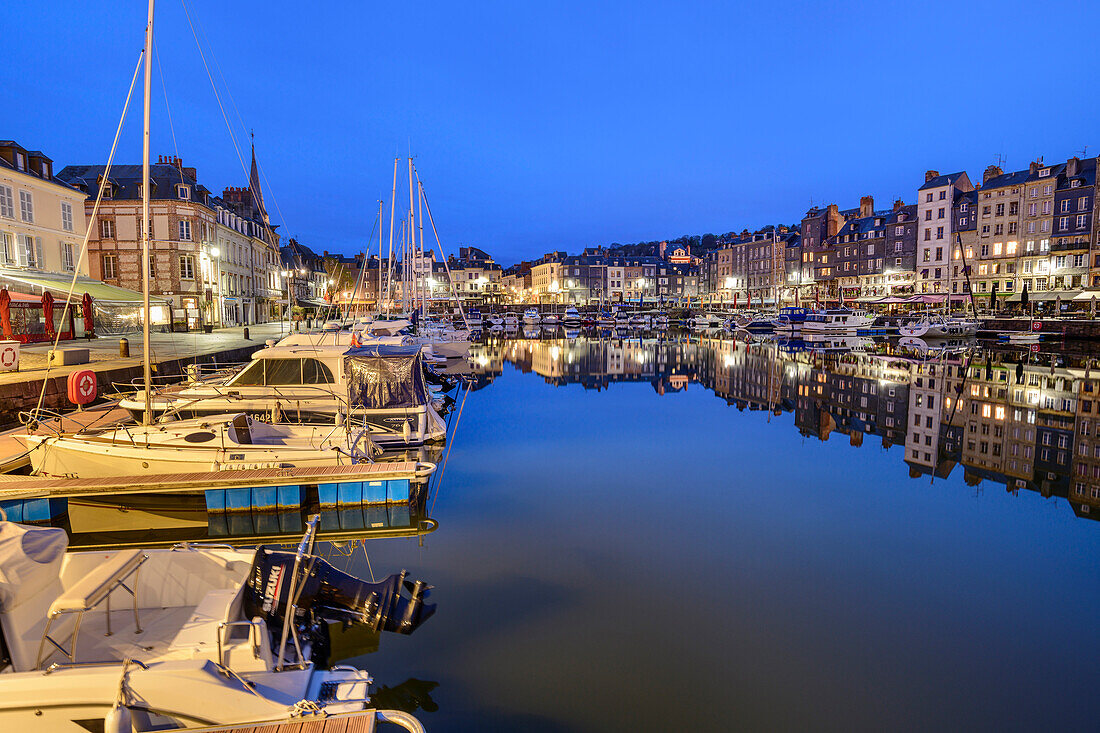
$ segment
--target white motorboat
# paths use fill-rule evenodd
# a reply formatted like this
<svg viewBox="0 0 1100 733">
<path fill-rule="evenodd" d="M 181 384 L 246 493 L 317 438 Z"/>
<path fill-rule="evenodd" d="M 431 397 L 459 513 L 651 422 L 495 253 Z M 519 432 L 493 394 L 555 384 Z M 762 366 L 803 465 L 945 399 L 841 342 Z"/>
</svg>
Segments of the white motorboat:
<svg viewBox="0 0 1100 733">
<path fill-rule="evenodd" d="M 602 328 L 610 328 L 616 326 L 616 320 L 614 315 L 602 310 L 597 319 L 597 325 Z"/>
<path fill-rule="evenodd" d="M 651 318 L 649 314 L 643 313 L 635 313 L 630 318 L 629 324 L 633 327 L 639 329 L 648 329 L 651 324 Z"/>
<path fill-rule="evenodd" d="M 518 326 L 520 319 L 516 313 L 512 312 L 507 312 L 503 314 L 503 324 L 507 327 L 514 327 Z"/>
<path fill-rule="evenodd" d="M 304 716 L 371 715 L 368 672 L 345 666 L 329 667 L 328 624 L 339 623 L 410 634 L 435 612 L 424 584 L 396 573 L 380 583 L 368 583 L 341 571 L 313 553 L 316 516 L 296 553 L 265 547 L 239 551 L 227 546 L 182 545 L 167 549 L 67 552 L 67 537 L 63 529 L 30 527 L 0 520 L 0 632 L 5 653 L 0 663 L 0 730 L 29 733 L 90 730 L 139 732 L 214 726 L 247 727 L 290 723 Z M 423 730 L 412 716 L 379 711 L 378 720 L 400 721 L 407 730 Z"/>
<path fill-rule="evenodd" d="M 354 423 L 370 425 L 372 440 L 381 445 L 407 445 L 442 439 L 446 432 L 445 423 L 435 410 L 425 381 L 420 346 L 413 344 L 353 346 L 277 346 L 256 351 L 250 363 L 228 378 L 165 390 L 153 396 L 151 406 L 154 416 L 187 419 L 241 412 L 273 422 L 291 422 L 326 426 L 326 430 L 337 424 L 337 415 L 348 414 Z M 373 380 L 378 389 L 358 400 L 349 400 L 352 373 Z M 119 403 L 139 420 L 146 405 L 140 393 Z M 348 332 L 323 335 L 333 339 Z M 458 342 L 468 349 L 469 341 Z"/>
<path fill-rule="evenodd" d="M 938 314 L 930 314 L 898 326 L 899 332 L 902 336 L 926 339 L 957 338 L 975 335 L 979 325 L 977 321 L 954 318 L 948 318 Z"/>
<path fill-rule="evenodd" d="M 538 310 L 534 308 L 528 308 L 523 315 L 523 323 L 526 325 L 538 325 L 542 320 Z"/>
<path fill-rule="evenodd" d="M 572 306 L 566 307 L 566 309 L 562 318 L 562 324 L 567 327 L 574 328 L 579 327 L 582 323 L 582 319 L 580 314 L 576 307 Z"/>
<path fill-rule="evenodd" d="M 718 329 L 722 327 L 723 323 L 723 319 L 718 315 L 710 313 L 703 313 L 691 319 L 691 326 L 695 329 L 699 330 L 714 329 Z"/>
<path fill-rule="evenodd" d="M 496 326 L 503 326 L 504 322 L 504 318 L 500 315 L 495 313 L 490 313 L 489 315 L 485 316 L 485 320 L 491 327 Z"/>
<path fill-rule="evenodd" d="M 558 315 L 553 313 L 549 313 L 543 316 L 542 315 L 541 323 L 544 327 L 555 328 L 558 324 L 560 319 Z"/>
<path fill-rule="evenodd" d="M 846 308 L 838 308 L 811 312 L 806 315 L 801 328 L 803 334 L 849 335 L 855 335 L 858 329 L 870 327 L 874 320 L 874 316 L 868 314 L 864 311 L 856 311 Z"/>
<path fill-rule="evenodd" d="M 478 329 L 482 328 L 484 321 L 480 310 L 471 308 L 465 314 L 465 324 L 471 329 Z M 456 314 L 454 321 L 456 326 L 460 326 L 463 322 L 462 314 Z"/>
</svg>

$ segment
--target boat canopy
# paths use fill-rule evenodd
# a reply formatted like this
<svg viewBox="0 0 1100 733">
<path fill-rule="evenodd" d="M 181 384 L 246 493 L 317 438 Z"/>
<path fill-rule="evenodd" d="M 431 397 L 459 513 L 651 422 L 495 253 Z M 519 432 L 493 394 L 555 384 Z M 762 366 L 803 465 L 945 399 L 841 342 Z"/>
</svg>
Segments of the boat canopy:
<svg viewBox="0 0 1100 733">
<path fill-rule="evenodd" d="M 64 529 L 31 527 L 0 520 L 0 613 L 7 614 L 26 600 L 34 597 L 52 583 L 58 581 L 61 565 L 69 541 Z"/>
<path fill-rule="evenodd" d="M 348 350 L 345 359 L 345 373 L 348 384 L 350 405 L 372 409 L 417 407 L 427 404 L 430 400 L 425 382 L 420 348 L 414 346 L 382 345 L 369 345 Z"/>
</svg>

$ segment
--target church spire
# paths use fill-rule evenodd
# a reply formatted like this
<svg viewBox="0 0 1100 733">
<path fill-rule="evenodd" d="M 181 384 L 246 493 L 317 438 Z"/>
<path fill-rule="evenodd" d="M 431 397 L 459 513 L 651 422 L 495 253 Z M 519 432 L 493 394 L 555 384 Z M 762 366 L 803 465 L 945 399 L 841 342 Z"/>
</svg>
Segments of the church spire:
<svg viewBox="0 0 1100 733">
<path fill-rule="evenodd" d="M 263 198 L 255 152 L 254 139 L 254 132 L 250 133 L 252 140 L 252 155 L 249 188 L 252 198 L 252 203 L 255 211 L 261 218 L 265 226 L 270 225 L 269 218 L 264 205 Z"/>
</svg>

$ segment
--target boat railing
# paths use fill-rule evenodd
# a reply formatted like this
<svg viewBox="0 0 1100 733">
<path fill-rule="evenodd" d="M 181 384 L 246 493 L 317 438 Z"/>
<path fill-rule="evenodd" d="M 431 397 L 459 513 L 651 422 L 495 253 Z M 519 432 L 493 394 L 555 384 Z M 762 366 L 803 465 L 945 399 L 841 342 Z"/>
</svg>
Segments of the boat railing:
<svg viewBox="0 0 1100 733">
<path fill-rule="evenodd" d="M 297 617 L 297 603 L 304 585 L 298 581 L 303 557 L 312 554 L 320 518 L 320 514 L 314 514 L 309 517 L 304 535 L 297 549 L 293 566 L 288 593 L 288 607 L 283 620 L 283 624 L 277 658 L 276 671 L 281 671 L 291 666 L 301 666 L 307 663 L 304 658 L 296 630 L 291 620 Z M 286 649 L 288 640 L 292 642 L 296 652 L 298 661 L 288 666 L 285 662 Z"/>
</svg>

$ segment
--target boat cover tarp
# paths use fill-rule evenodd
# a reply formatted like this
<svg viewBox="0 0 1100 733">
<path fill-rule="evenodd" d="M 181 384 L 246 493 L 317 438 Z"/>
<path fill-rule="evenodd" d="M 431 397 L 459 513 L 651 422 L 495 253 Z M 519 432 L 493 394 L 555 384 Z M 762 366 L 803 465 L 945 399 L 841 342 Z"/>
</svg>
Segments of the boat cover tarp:
<svg viewBox="0 0 1100 733">
<path fill-rule="evenodd" d="M 0 520 L 0 612 L 9 613 L 23 601 L 32 598 L 50 584 L 58 579 L 63 558 L 68 545 L 68 540 L 65 530 L 60 528 L 32 527 Z"/>
<path fill-rule="evenodd" d="M 370 345 L 351 349 L 345 355 L 345 373 L 348 385 L 350 405 L 370 409 L 419 407 L 430 401 L 424 375 L 421 353 L 419 347 L 398 345 Z"/>
</svg>

